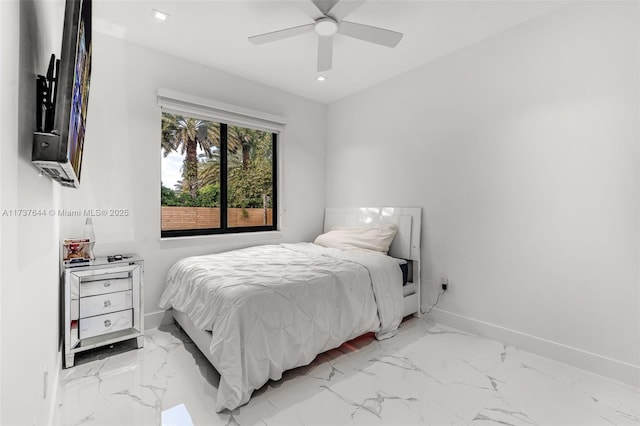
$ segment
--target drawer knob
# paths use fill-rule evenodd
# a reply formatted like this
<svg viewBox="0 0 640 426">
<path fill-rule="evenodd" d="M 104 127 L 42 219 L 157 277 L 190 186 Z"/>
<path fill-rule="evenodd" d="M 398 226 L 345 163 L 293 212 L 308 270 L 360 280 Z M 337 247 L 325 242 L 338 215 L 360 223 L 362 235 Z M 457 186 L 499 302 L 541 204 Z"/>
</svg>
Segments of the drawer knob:
<svg viewBox="0 0 640 426">
<path fill-rule="evenodd" d="M 111 306 L 111 304 L 110 300 L 106 300 L 105 302 L 104 300 L 104 307 L 106 308 Z"/>
<path fill-rule="evenodd" d="M 111 325 L 111 321 L 109 320 L 105 320 L 104 323 L 105 327 L 110 327 Z"/>
<path fill-rule="evenodd" d="M 110 281 L 106 281 L 104 284 L 104 287 L 109 287 L 111 285 Z"/>
</svg>

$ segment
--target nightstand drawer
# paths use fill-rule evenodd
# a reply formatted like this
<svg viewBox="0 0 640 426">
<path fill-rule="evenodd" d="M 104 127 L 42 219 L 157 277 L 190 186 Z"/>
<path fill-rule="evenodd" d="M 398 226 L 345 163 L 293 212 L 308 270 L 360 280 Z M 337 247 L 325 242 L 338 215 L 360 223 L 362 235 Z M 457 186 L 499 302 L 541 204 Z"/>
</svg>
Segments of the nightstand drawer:
<svg viewBox="0 0 640 426">
<path fill-rule="evenodd" d="M 132 289 L 132 282 L 131 278 L 117 278 L 115 279 L 111 279 L 82 282 L 80 285 L 80 297 L 93 296 L 108 293 L 123 291 Z"/>
<path fill-rule="evenodd" d="M 95 296 L 80 298 L 80 317 L 84 318 L 133 308 L 132 307 L 132 290 L 121 292 L 111 293 Z"/>
<path fill-rule="evenodd" d="M 133 313 L 131 309 L 127 310 L 108 314 L 85 318 L 79 320 L 79 338 L 83 339 L 92 337 L 133 327 L 132 326 Z"/>
</svg>

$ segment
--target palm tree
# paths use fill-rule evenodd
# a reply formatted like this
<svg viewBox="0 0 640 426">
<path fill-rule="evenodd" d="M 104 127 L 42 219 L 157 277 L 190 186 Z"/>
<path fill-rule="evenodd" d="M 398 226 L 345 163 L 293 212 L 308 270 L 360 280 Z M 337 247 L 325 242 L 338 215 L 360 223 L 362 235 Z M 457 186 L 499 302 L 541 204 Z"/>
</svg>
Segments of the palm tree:
<svg viewBox="0 0 640 426">
<path fill-rule="evenodd" d="M 251 152 L 255 149 L 256 145 L 260 139 L 266 133 L 261 131 L 237 126 L 228 126 L 228 131 L 227 142 L 229 151 L 234 154 L 241 150 L 242 156 L 242 169 L 248 169 L 251 159 Z"/>
<path fill-rule="evenodd" d="M 250 167 L 252 152 L 256 149 L 257 145 L 265 135 L 270 136 L 270 134 L 256 130 L 235 126 L 228 126 L 227 135 L 227 149 L 229 154 L 227 158 L 229 171 L 236 169 L 246 170 Z M 204 186 L 208 184 L 218 183 L 220 179 L 220 153 L 218 149 L 213 149 L 210 156 L 200 155 L 200 160 L 198 164 L 198 179 L 200 186 Z M 215 140 L 219 140 L 220 136 L 220 130 L 218 126 L 209 129 L 209 139 Z"/>
<path fill-rule="evenodd" d="M 183 179 L 183 188 L 188 191 L 193 198 L 197 197 L 198 183 L 198 156 L 197 151 L 198 145 L 205 153 L 205 155 L 209 157 L 213 155 L 212 148 L 219 147 L 220 143 L 219 132 L 219 124 L 208 121 L 173 114 L 163 113 L 162 120 L 162 137 L 161 146 L 164 151 L 165 157 L 169 152 L 180 150 L 180 154 L 185 155 L 182 171 Z"/>
<path fill-rule="evenodd" d="M 241 148 L 229 156 L 229 160 L 236 160 L 237 167 L 229 167 L 228 194 L 228 204 L 235 207 L 252 208 L 262 207 L 266 209 L 272 198 L 273 178 L 273 167 L 272 150 L 273 146 L 271 133 L 249 129 L 233 129 L 229 128 L 229 139 L 234 138 Z"/>
<path fill-rule="evenodd" d="M 220 182 L 220 150 L 214 149 L 211 156 L 207 157 L 204 153 L 199 155 L 198 172 L 198 180 L 200 187 L 201 187 L 211 184 L 215 184 Z M 230 171 L 236 169 L 242 168 L 241 158 L 237 155 L 231 155 L 227 157 L 227 169 Z"/>
<path fill-rule="evenodd" d="M 210 184 L 220 183 L 220 163 L 219 152 L 220 151 L 216 150 L 211 157 L 205 158 L 198 163 L 198 177 L 200 187 Z M 206 157 L 203 153 L 199 157 Z"/>
</svg>

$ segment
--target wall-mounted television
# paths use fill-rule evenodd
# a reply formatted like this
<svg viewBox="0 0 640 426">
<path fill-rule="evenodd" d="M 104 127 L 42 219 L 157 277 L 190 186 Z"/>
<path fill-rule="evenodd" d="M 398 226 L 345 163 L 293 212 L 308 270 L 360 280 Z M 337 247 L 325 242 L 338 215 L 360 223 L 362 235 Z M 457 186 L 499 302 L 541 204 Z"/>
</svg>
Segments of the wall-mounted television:
<svg viewBox="0 0 640 426">
<path fill-rule="evenodd" d="M 47 75 L 38 77 L 38 95 L 37 130 L 34 134 L 32 161 L 42 172 L 57 181 L 63 186 L 75 188 L 79 186 L 81 177 L 91 70 L 92 42 L 92 7 L 91 0 L 66 0 L 61 55 L 57 62 L 53 54 Z"/>
</svg>

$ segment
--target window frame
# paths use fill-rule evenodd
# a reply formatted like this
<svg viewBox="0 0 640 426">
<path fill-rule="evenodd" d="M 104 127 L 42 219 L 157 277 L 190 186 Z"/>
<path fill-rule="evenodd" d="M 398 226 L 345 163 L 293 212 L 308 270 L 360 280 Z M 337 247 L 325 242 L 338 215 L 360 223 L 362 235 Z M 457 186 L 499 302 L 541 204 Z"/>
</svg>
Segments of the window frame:
<svg viewBox="0 0 640 426">
<path fill-rule="evenodd" d="M 170 238 L 197 236 L 239 234 L 279 231 L 279 215 L 280 195 L 278 190 L 281 184 L 279 170 L 279 158 L 281 154 L 280 139 L 287 120 L 283 117 L 218 102 L 166 89 L 158 89 L 158 103 L 161 108 L 161 113 L 169 113 L 216 122 L 220 124 L 220 167 L 221 173 L 220 180 L 220 228 L 185 229 L 177 230 L 160 230 L 161 238 Z M 227 129 L 229 125 L 238 126 L 272 133 L 272 225 L 228 227 L 227 158 Z"/>
</svg>

